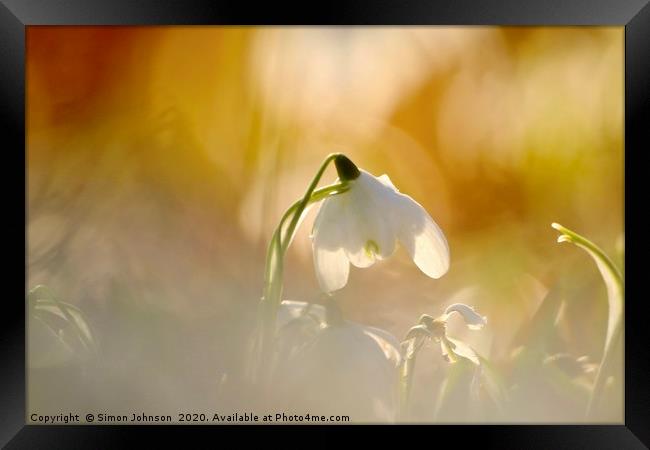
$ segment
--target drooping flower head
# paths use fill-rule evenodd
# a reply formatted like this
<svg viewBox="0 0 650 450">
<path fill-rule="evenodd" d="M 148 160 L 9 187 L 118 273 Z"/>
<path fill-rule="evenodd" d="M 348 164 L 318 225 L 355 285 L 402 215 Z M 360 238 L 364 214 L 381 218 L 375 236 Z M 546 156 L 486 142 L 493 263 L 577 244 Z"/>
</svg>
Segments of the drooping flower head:
<svg viewBox="0 0 650 450">
<path fill-rule="evenodd" d="M 318 280 L 323 291 L 331 292 L 345 287 L 349 273 L 349 263 L 361 268 L 372 266 L 378 260 L 385 259 L 394 253 L 397 240 L 404 247 L 420 270 L 432 278 L 438 278 L 445 274 L 449 267 L 449 248 L 443 232 L 422 206 L 409 196 L 399 192 L 386 175 L 377 177 L 359 168 L 346 157 L 340 154 L 335 160 L 339 179 L 350 184 L 347 192 L 325 199 L 316 218 L 312 233 L 313 256 Z"/>
<path fill-rule="evenodd" d="M 430 339 L 440 344 L 442 357 L 447 361 L 453 363 L 457 361 L 459 357 L 469 360 L 476 365 L 480 365 L 480 359 L 474 350 L 462 341 L 452 338 L 447 335 L 447 322 L 450 316 L 455 312 L 459 313 L 470 330 L 481 330 L 487 323 L 487 318 L 476 312 L 474 308 L 468 305 L 460 303 L 455 303 L 446 308 L 445 312 L 437 318 L 424 314 L 420 318 L 418 324 L 410 329 L 402 345 L 405 352 L 405 358 L 413 358 L 416 352 L 421 348 L 425 341 Z"/>
<path fill-rule="evenodd" d="M 459 313 L 463 318 L 469 329 L 478 330 L 482 328 L 487 323 L 487 319 L 485 316 L 481 316 L 473 307 L 462 303 L 454 303 L 446 308 L 445 312 L 440 318 L 445 321 L 455 312 Z"/>
</svg>

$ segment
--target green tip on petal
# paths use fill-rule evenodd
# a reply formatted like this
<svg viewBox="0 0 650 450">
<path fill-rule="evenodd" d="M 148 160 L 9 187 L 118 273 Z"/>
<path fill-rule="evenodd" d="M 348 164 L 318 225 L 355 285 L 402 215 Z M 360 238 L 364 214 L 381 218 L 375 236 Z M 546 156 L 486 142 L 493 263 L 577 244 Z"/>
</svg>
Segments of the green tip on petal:
<svg viewBox="0 0 650 450">
<path fill-rule="evenodd" d="M 365 245 L 364 248 L 365 251 L 367 256 L 371 258 L 375 255 L 379 254 L 379 247 L 377 243 L 373 240 L 368 240 Z"/>
<path fill-rule="evenodd" d="M 348 158 L 344 155 L 340 154 L 341 155 L 337 155 L 334 161 L 338 175 L 341 181 L 348 181 L 356 179 L 360 176 L 360 172 L 357 166 Z"/>
</svg>

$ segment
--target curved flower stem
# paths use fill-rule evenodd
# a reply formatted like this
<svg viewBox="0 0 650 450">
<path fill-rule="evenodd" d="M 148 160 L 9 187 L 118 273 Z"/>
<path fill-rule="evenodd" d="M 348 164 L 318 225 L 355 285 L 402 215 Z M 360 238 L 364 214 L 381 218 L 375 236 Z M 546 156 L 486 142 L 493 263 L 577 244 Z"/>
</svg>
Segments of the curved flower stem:
<svg viewBox="0 0 650 450">
<path fill-rule="evenodd" d="M 282 275 L 283 269 L 283 259 L 289 244 L 295 232 L 295 226 L 291 229 L 286 230 L 282 239 L 281 237 L 283 228 L 286 221 L 289 217 L 296 216 L 300 217 L 304 212 L 307 206 L 322 200 L 329 196 L 339 194 L 345 192 L 349 189 L 347 183 L 339 183 L 324 187 L 313 192 L 307 204 L 303 208 L 301 200 L 295 202 L 284 214 L 279 224 L 274 233 L 268 248 L 267 252 L 265 272 L 265 292 L 264 299 L 271 298 L 268 294 L 273 287 L 273 282 Z M 277 266 L 274 266 L 274 261 Z"/>
<path fill-rule="evenodd" d="M 260 359 L 259 371 L 264 371 L 270 352 L 269 346 L 274 334 L 277 312 L 281 301 L 282 289 L 283 263 L 285 254 L 294 235 L 301 218 L 309 205 L 319 201 L 331 195 L 336 195 L 346 191 L 350 188 L 347 182 L 337 183 L 320 189 L 316 188 L 327 166 L 341 154 L 335 153 L 329 155 L 323 162 L 307 189 L 303 197 L 290 206 L 283 215 L 273 235 L 267 251 L 265 270 L 265 284 L 263 296 L 260 305 L 260 329 L 258 353 L 257 357 Z M 289 225 L 284 226 L 290 218 Z"/>
<path fill-rule="evenodd" d="M 306 206 L 301 209 L 300 214 L 296 214 L 298 210 L 302 203 L 302 199 L 297 201 L 289 207 L 282 217 L 280 222 L 273 235 L 268 247 L 267 251 L 265 269 L 265 285 L 268 285 L 273 272 L 272 259 L 275 255 L 274 251 L 281 251 L 283 256 L 286 251 L 295 231 L 295 225 L 290 236 L 287 229 L 284 236 L 285 237 L 281 238 L 282 230 L 287 219 L 295 214 L 299 217 L 303 214 L 307 206 L 322 200 L 331 195 L 336 195 L 347 191 L 349 187 L 347 183 L 338 183 L 315 190 L 312 194 Z"/>
<path fill-rule="evenodd" d="M 342 154 L 335 153 L 331 154 L 324 160 L 309 186 L 302 199 L 298 203 L 296 210 L 287 229 L 287 239 L 282 244 L 282 252 L 285 252 L 292 237 L 302 213 L 308 205 L 313 194 L 328 164 Z"/>
<path fill-rule="evenodd" d="M 558 238 L 558 242 L 571 242 L 584 250 L 594 259 L 607 287 L 608 299 L 608 324 L 603 355 L 589 401 L 587 409 L 587 417 L 592 416 L 600 401 L 605 385 L 605 380 L 614 369 L 613 364 L 617 348 L 620 344 L 622 336 L 622 323 L 624 303 L 624 283 L 621 273 L 604 251 L 588 239 L 554 222 L 551 226 L 562 233 Z"/>
<path fill-rule="evenodd" d="M 402 362 L 399 372 L 399 395 L 398 420 L 405 420 L 408 416 L 410 405 L 410 396 L 412 388 L 413 378 L 416 362 L 418 352 L 423 346 L 426 340 L 432 336 L 424 324 L 420 321 L 417 325 L 411 328 L 402 344 L 404 351 Z"/>
</svg>

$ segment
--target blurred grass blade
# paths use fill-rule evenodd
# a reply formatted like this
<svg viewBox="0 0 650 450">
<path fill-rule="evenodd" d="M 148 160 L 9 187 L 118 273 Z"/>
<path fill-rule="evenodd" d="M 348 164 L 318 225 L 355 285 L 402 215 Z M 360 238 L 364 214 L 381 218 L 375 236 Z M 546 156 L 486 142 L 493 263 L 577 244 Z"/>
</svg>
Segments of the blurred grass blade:
<svg viewBox="0 0 650 450">
<path fill-rule="evenodd" d="M 480 369 L 470 361 L 464 358 L 459 358 L 456 363 L 448 366 L 447 376 L 440 386 L 438 397 L 436 401 L 434 416 L 436 421 L 449 422 L 465 421 L 477 417 L 473 417 L 477 412 L 475 408 L 478 404 L 474 396 L 475 392 L 472 388 L 475 381 L 476 371 Z"/>
<path fill-rule="evenodd" d="M 594 411 L 599 404 L 608 377 L 618 368 L 614 361 L 617 357 L 617 349 L 621 343 L 624 294 L 624 285 L 621 273 L 608 256 L 599 247 L 589 240 L 559 224 L 553 222 L 552 227 L 562 233 L 558 238 L 558 242 L 571 242 L 586 251 L 595 262 L 607 287 L 608 303 L 608 324 L 603 355 L 587 410 L 587 416 L 593 416 Z"/>
<path fill-rule="evenodd" d="M 399 377 L 399 400 L 398 419 L 403 420 L 408 417 L 413 378 L 417 355 L 420 350 L 430 335 L 423 325 L 416 325 L 409 330 L 405 341 L 401 344 L 404 356 L 401 363 Z"/>
<path fill-rule="evenodd" d="M 526 348 L 540 353 L 544 352 L 558 339 L 556 325 L 558 315 L 560 312 L 565 296 L 563 282 L 558 282 L 551 287 L 534 313 L 529 319 L 522 322 L 510 343 L 510 349 L 522 348 Z"/>
<path fill-rule="evenodd" d="M 410 396 L 416 359 L 414 354 L 411 358 L 404 358 L 404 359 L 400 368 L 399 387 L 399 399 L 398 420 L 404 420 L 408 417 L 410 400 Z"/>
<path fill-rule="evenodd" d="M 480 362 L 481 372 L 483 385 L 487 393 L 494 403 L 498 410 L 499 414 L 504 414 L 509 394 L 505 379 L 496 367 L 487 359 L 477 355 Z"/>
<path fill-rule="evenodd" d="M 43 285 L 38 285 L 29 291 L 28 298 L 29 310 L 32 317 L 44 320 L 47 315 L 58 317 L 67 324 L 67 328 L 71 330 L 79 343 L 85 350 L 93 354 L 97 353 L 97 346 L 94 337 L 86 320 L 81 310 L 73 305 L 61 301 L 52 293 L 50 289 Z"/>
<path fill-rule="evenodd" d="M 55 302 L 39 299 L 36 303 L 35 314 L 40 314 L 46 312 L 57 316 L 63 319 L 76 330 L 80 343 L 88 350 L 94 352 L 97 348 L 91 331 L 81 311 L 74 306 L 64 302 Z M 64 311 L 68 313 L 66 315 Z"/>
<path fill-rule="evenodd" d="M 64 365 L 74 360 L 76 353 L 74 349 L 66 340 L 62 333 L 44 319 L 36 315 L 31 317 L 28 329 L 28 345 L 27 349 L 28 361 L 28 367 L 38 369 L 55 367 Z"/>
</svg>

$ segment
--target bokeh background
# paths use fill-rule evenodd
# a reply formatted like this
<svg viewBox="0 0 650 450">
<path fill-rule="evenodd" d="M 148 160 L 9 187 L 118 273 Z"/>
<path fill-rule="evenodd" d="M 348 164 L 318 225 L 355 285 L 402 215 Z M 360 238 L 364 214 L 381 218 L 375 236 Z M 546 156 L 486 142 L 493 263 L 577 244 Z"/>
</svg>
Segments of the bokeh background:
<svg viewBox="0 0 650 450">
<path fill-rule="evenodd" d="M 250 400 L 244 388 L 219 397 L 219 380 L 241 376 L 244 342 L 254 325 L 255 309 L 262 293 L 265 247 L 283 211 L 301 195 L 327 153 L 340 150 L 373 175 L 388 174 L 396 186 L 423 205 L 445 232 L 451 249 L 451 270 L 438 281 L 422 275 L 403 250 L 368 269 L 352 269 L 348 285 L 335 296 L 347 319 L 385 329 L 401 339 L 422 313 L 439 316 L 447 305 L 458 300 L 475 306 L 489 321 L 484 331 L 469 331 L 453 317 L 448 334 L 468 341 L 482 356 L 507 366 L 547 292 L 561 285 L 568 294 L 554 318 L 553 340 L 544 350 L 600 361 L 607 318 L 606 289 L 591 259 L 568 244 L 558 245 L 550 224 L 556 221 L 594 240 L 621 266 L 623 251 L 623 28 L 382 27 L 330 28 L 188 27 L 28 27 L 27 33 L 28 284 L 42 284 L 83 311 L 98 341 L 100 358 L 75 372 L 34 369 L 29 372 L 29 409 L 53 413 L 76 408 L 115 413 L 141 411 L 191 412 L 246 408 Z M 525 396 L 512 400 L 510 412 L 494 421 L 579 421 L 583 394 L 551 394 L 533 383 Z M 315 303 L 321 297 L 313 268 L 309 234 L 315 211 L 310 212 L 288 254 L 284 298 Z M 433 405 L 448 365 L 433 344 L 419 360 L 413 395 L 413 420 L 434 421 Z M 451 414 L 449 420 L 491 420 Z M 335 180 L 330 169 L 323 183 Z"/>
</svg>

